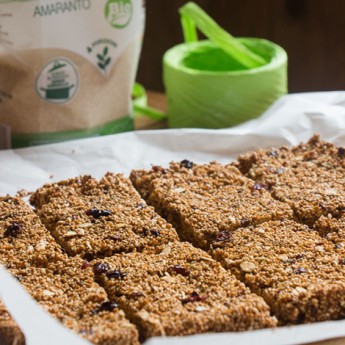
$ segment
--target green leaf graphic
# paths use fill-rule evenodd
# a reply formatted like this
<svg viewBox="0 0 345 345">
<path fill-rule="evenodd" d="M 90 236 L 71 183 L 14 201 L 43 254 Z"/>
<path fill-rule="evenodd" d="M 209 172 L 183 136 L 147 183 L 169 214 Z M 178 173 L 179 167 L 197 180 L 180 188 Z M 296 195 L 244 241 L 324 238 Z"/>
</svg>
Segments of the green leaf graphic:
<svg viewBox="0 0 345 345">
<path fill-rule="evenodd" d="M 107 55 L 109 50 L 108 47 L 105 47 L 103 51 L 103 55 L 106 56 Z"/>
<path fill-rule="evenodd" d="M 111 58 L 109 57 L 105 60 L 104 65 L 107 66 L 108 66 L 111 61 Z"/>
<path fill-rule="evenodd" d="M 104 61 L 104 59 L 103 55 L 99 54 L 97 54 L 97 58 L 102 61 Z"/>
<path fill-rule="evenodd" d="M 105 66 L 106 67 L 103 63 L 98 62 L 98 65 L 100 69 L 105 70 Z"/>
</svg>

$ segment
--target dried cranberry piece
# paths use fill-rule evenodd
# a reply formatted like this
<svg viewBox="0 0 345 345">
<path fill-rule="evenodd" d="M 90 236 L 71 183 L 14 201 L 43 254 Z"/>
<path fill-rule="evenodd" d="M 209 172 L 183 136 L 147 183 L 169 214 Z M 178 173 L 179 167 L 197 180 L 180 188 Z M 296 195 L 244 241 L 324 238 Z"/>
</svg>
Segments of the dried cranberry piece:
<svg viewBox="0 0 345 345">
<path fill-rule="evenodd" d="M 129 295 L 129 298 L 136 299 L 140 297 L 143 297 L 144 295 L 144 293 L 140 291 L 136 292 L 135 292 Z"/>
<path fill-rule="evenodd" d="M 92 311 L 92 314 L 96 314 L 102 311 L 112 311 L 117 308 L 118 308 L 118 304 L 112 301 L 105 301 L 107 302 L 103 302 L 102 304 Z"/>
<path fill-rule="evenodd" d="M 192 302 L 197 302 L 206 300 L 207 296 L 206 295 L 200 296 L 197 292 L 193 292 L 191 295 L 181 300 L 182 304 L 186 304 Z"/>
<path fill-rule="evenodd" d="M 189 169 L 193 168 L 194 164 L 194 163 L 186 159 L 185 159 L 181 161 L 180 166 L 181 168 L 185 168 Z"/>
<path fill-rule="evenodd" d="M 92 208 L 86 211 L 86 215 L 94 217 L 96 219 L 101 218 L 99 217 L 103 217 L 110 216 L 112 214 L 111 211 L 107 210 L 100 210 L 96 208 Z"/>
<path fill-rule="evenodd" d="M 215 240 L 215 241 L 220 242 L 226 242 L 231 241 L 232 237 L 232 236 L 231 232 L 224 230 L 225 231 L 220 231 L 218 235 Z"/>
<path fill-rule="evenodd" d="M 345 265 L 345 259 L 340 259 L 339 262 L 339 264 L 344 265 Z"/>
<path fill-rule="evenodd" d="M 344 157 L 345 155 L 345 149 L 341 147 L 339 147 L 337 154 L 339 157 Z"/>
<path fill-rule="evenodd" d="M 106 276 L 110 279 L 121 279 L 121 280 L 125 277 L 126 277 L 128 273 L 122 272 L 118 270 L 112 270 L 107 272 L 106 271 Z"/>
<path fill-rule="evenodd" d="M 100 307 L 100 310 L 108 311 L 112 311 L 117 308 L 118 308 L 118 306 L 115 302 L 111 301 L 107 301 L 103 303 L 102 303 Z"/>
<path fill-rule="evenodd" d="M 104 263 L 103 263 L 98 262 L 93 265 L 93 272 L 96 274 L 100 274 L 105 273 L 110 270 L 109 269 L 109 268 L 108 264 Z"/>
<path fill-rule="evenodd" d="M 85 260 L 85 262 L 84 260 L 81 266 L 81 269 L 84 270 L 88 268 L 89 266 L 89 262 Z"/>
<path fill-rule="evenodd" d="M 300 274 L 307 273 L 307 270 L 306 269 L 302 267 L 298 267 L 295 271 L 295 274 Z"/>
<path fill-rule="evenodd" d="M 4 234 L 5 237 L 9 237 L 10 236 L 14 237 L 21 233 L 22 233 L 22 229 L 20 224 L 16 222 L 13 222 L 7 229 Z"/>
<path fill-rule="evenodd" d="M 243 218 L 241 221 L 241 225 L 245 227 L 250 225 L 251 221 L 250 223 L 250 219 L 246 218 Z"/>
<path fill-rule="evenodd" d="M 152 229 L 154 230 L 150 230 L 151 235 L 156 236 L 154 237 L 159 237 L 161 235 L 159 230 Z"/>
<path fill-rule="evenodd" d="M 191 271 L 186 268 L 179 265 L 174 265 L 176 266 L 171 266 L 166 270 L 170 273 L 174 273 L 179 274 L 185 277 L 189 276 Z"/>
<path fill-rule="evenodd" d="M 269 152 L 268 151 L 268 156 L 277 157 L 279 156 L 279 153 L 277 151 L 273 150 Z"/>
<path fill-rule="evenodd" d="M 252 190 L 258 190 L 258 191 L 263 189 L 267 189 L 267 185 L 264 183 L 255 183 L 252 188 L 254 189 Z"/>
<path fill-rule="evenodd" d="M 300 259 L 304 257 L 304 255 L 302 254 L 299 254 L 295 255 L 296 260 L 297 259 Z"/>
</svg>

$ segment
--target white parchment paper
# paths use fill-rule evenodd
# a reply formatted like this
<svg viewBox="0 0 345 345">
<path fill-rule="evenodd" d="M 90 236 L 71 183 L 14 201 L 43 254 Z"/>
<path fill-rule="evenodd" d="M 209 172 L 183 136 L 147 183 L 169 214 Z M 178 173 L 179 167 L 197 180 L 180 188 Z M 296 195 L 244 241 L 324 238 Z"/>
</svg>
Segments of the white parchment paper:
<svg viewBox="0 0 345 345">
<path fill-rule="evenodd" d="M 306 140 L 314 133 L 320 133 L 323 139 L 345 146 L 345 92 L 328 92 L 290 95 L 283 97 L 276 103 L 260 118 L 234 128 L 221 130 L 210 130 L 188 129 L 133 132 L 99 138 L 88 139 L 19 150 L 0 152 L 0 195 L 15 194 L 23 188 L 31 192 L 45 183 L 85 174 L 89 174 L 99 178 L 108 171 L 124 173 L 128 175 L 132 169 L 148 168 L 152 165 L 166 165 L 173 160 L 189 159 L 197 163 L 203 163 L 215 160 L 226 163 L 236 158 L 238 154 L 257 148 L 286 145 L 294 145 Z M 270 344 L 281 345 L 305 343 L 320 340 L 345 336 L 345 320 L 281 328 L 273 330 L 262 330 L 253 332 L 200 335 L 182 338 L 152 339 L 147 344 L 209 344 L 216 341 L 217 345 L 226 344 Z M 5 287 L 0 271 L 0 294 L 12 315 L 23 329 L 29 344 L 46 345 L 45 341 L 38 342 L 39 336 L 32 342 L 34 334 L 25 332 L 33 318 L 39 323 L 44 315 L 39 307 L 30 305 L 30 308 L 16 308 L 16 303 L 8 295 L 9 285 L 16 284 L 7 279 Z M 74 337 L 67 333 L 63 336 L 71 336 L 70 341 L 62 343 L 77 344 Z M 20 301 L 25 305 L 28 298 L 26 294 Z M 24 293 L 17 289 L 20 296 Z"/>
</svg>

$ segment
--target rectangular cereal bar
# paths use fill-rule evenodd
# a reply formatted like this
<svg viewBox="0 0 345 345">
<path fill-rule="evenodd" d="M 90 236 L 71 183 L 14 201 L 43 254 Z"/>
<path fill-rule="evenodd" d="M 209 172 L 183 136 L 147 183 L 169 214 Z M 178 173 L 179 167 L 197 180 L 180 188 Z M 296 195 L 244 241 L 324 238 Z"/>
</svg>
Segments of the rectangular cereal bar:
<svg viewBox="0 0 345 345">
<path fill-rule="evenodd" d="M 306 143 L 291 148 L 283 147 L 276 149 L 260 150 L 240 156 L 236 165 L 245 175 L 260 184 L 265 185 L 275 199 L 288 203 L 299 220 L 311 227 L 320 216 L 331 214 L 336 217 L 342 214 L 345 209 L 345 149 L 322 141 L 318 136 L 314 136 Z"/>
<path fill-rule="evenodd" d="M 136 250 L 156 251 L 171 241 L 176 241 L 178 237 L 173 227 L 156 214 L 152 207 L 147 206 L 128 180 L 121 175 L 114 175 L 109 173 L 99 181 L 86 176 L 43 186 L 32 196 L 31 201 L 37 209 L 38 215 L 56 240 L 65 250 L 70 255 L 80 255 L 86 258 L 109 256 L 119 252 L 128 252 Z"/>
<path fill-rule="evenodd" d="M 109 301 L 106 292 L 94 280 L 94 275 L 88 263 L 79 258 L 69 258 L 62 251 L 60 247 L 43 225 L 34 211 L 19 198 L 4 197 L 0 199 L 0 263 L 6 266 L 9 271 L 15 276 L 35 299 L 66 326 L 78 333 L 95 344 L 106 345 L 115 342 L 119 344 L 136 344 L 138 340 L 137 329 L 124 317 L 124 313 L 116 305 Z M 8 339 L 10 334 L 17 335 L 18 327 L 12 322 L 0 323 L 0 334 L 5 334 Z"/>
<path fill-rule="evenodd" d="M 10 269 L 13 265 L 18 268 L 32 265 L 36 266 L 45 267 L 49 262 L 53 262 L 61 259 L 62 255 L 61 248 L 54 240 L 42 224 L 37 216 L 29 206 L 20 198 L 4 197 L 0 197 L 0 257 L 4 260 L 3 264 Z"/>
<path fill-rule="evenodd" d="M 263 297 L 266 302 L 270 305 L 272 313 L 277 316 L 280 324 L 306 323 L 319 321 L 340 319 L 345 317 L 345 271 L 341 257 L 335 250 L 332 243 L 320 237 L 317 231 L 309 229 L 306 225 L 290 221 L 272 221 L 255 226 L 235 230 L 227 240 L 214 244 L 212 255 L 249 287 L 255 293 Z"/>
<path fill-rule="evenodd" d="M 271 317 L 267 305 L 262 298 L 253 294 L 240 282 L 203 251 L 195 248 L 190 243 L 175 242 L 165 247 L 160 254 L 132 253 L 117 255 L 92 262 L 94 271 L 100 284 L 104 287 L 111 299 L 118 303 L 132 322 L 136 324 L 142 339 L 154 336 L 177 336 L 207 332 L 240 331 L 276 326 L 276 319 Z"/>
<path fill-rule="evenodd" d="M 228 236 L 228 232 L 237 228 L 276 219 L 288 219 L 292 217 L 292 211 L 289 206 L 273 199 L 263 186 L 241 175 L 238 169 L 232 166 L 224 166 L 215 162 L 203 165 L 196 165 L 188 161 L 183 161 L 179 163 L 171 163 L 170 168 L 153 167 L 151 171 L 132 171 L 131 180 L 135 187 L 146 201 L 155 207 L 156 211 L 174 225 L 182 239 L 186 240 L 203 249 L 208 249 L 218 237 Z"/>
<path fill-rule="evenodd" d="M 50 264 L 45 268 L 29 267 L 17 269 L 10 269 L 10 271 L 20 282 L 38 303 L 68 328 L 95 344 L 138 344 L 138 337 L 137 328 L 126 319 L 123 311 L 119 309 L 117 304 L 109 300 L 105 290 L 96 283 L 94 279 L 94 275 L 88 263 L 79 258 L 66 258 L 66 260 Z"/>
</svg>

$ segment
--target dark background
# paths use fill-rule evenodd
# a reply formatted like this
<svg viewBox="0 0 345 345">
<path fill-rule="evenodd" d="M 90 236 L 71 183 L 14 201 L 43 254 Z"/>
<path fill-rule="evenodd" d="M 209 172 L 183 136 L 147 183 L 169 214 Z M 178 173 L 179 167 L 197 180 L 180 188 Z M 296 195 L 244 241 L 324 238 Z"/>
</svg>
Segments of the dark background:
<svg viewBox="0 0 345 345">
<path fill-rule="evenodd" d="M 289 57 L 289 92 L 333 90 L 345 89 L 345 0 L 196 0 L 221 26 L 236 36 L 249 36 L 265 38 L 271 40 L 285 48 Z M 147 17 L 146 30 L 142 54 L 139 67 L 138 81 L 144 84 L 147 89 L 158 91 L 163 91 L 162 76 L 162 56 L 166 50 L 175 45 L 182 42 L 182 34 L 178 12 L 178 8 L 188 1 L 178 0 L 147 0 Z"/>
</svg>

